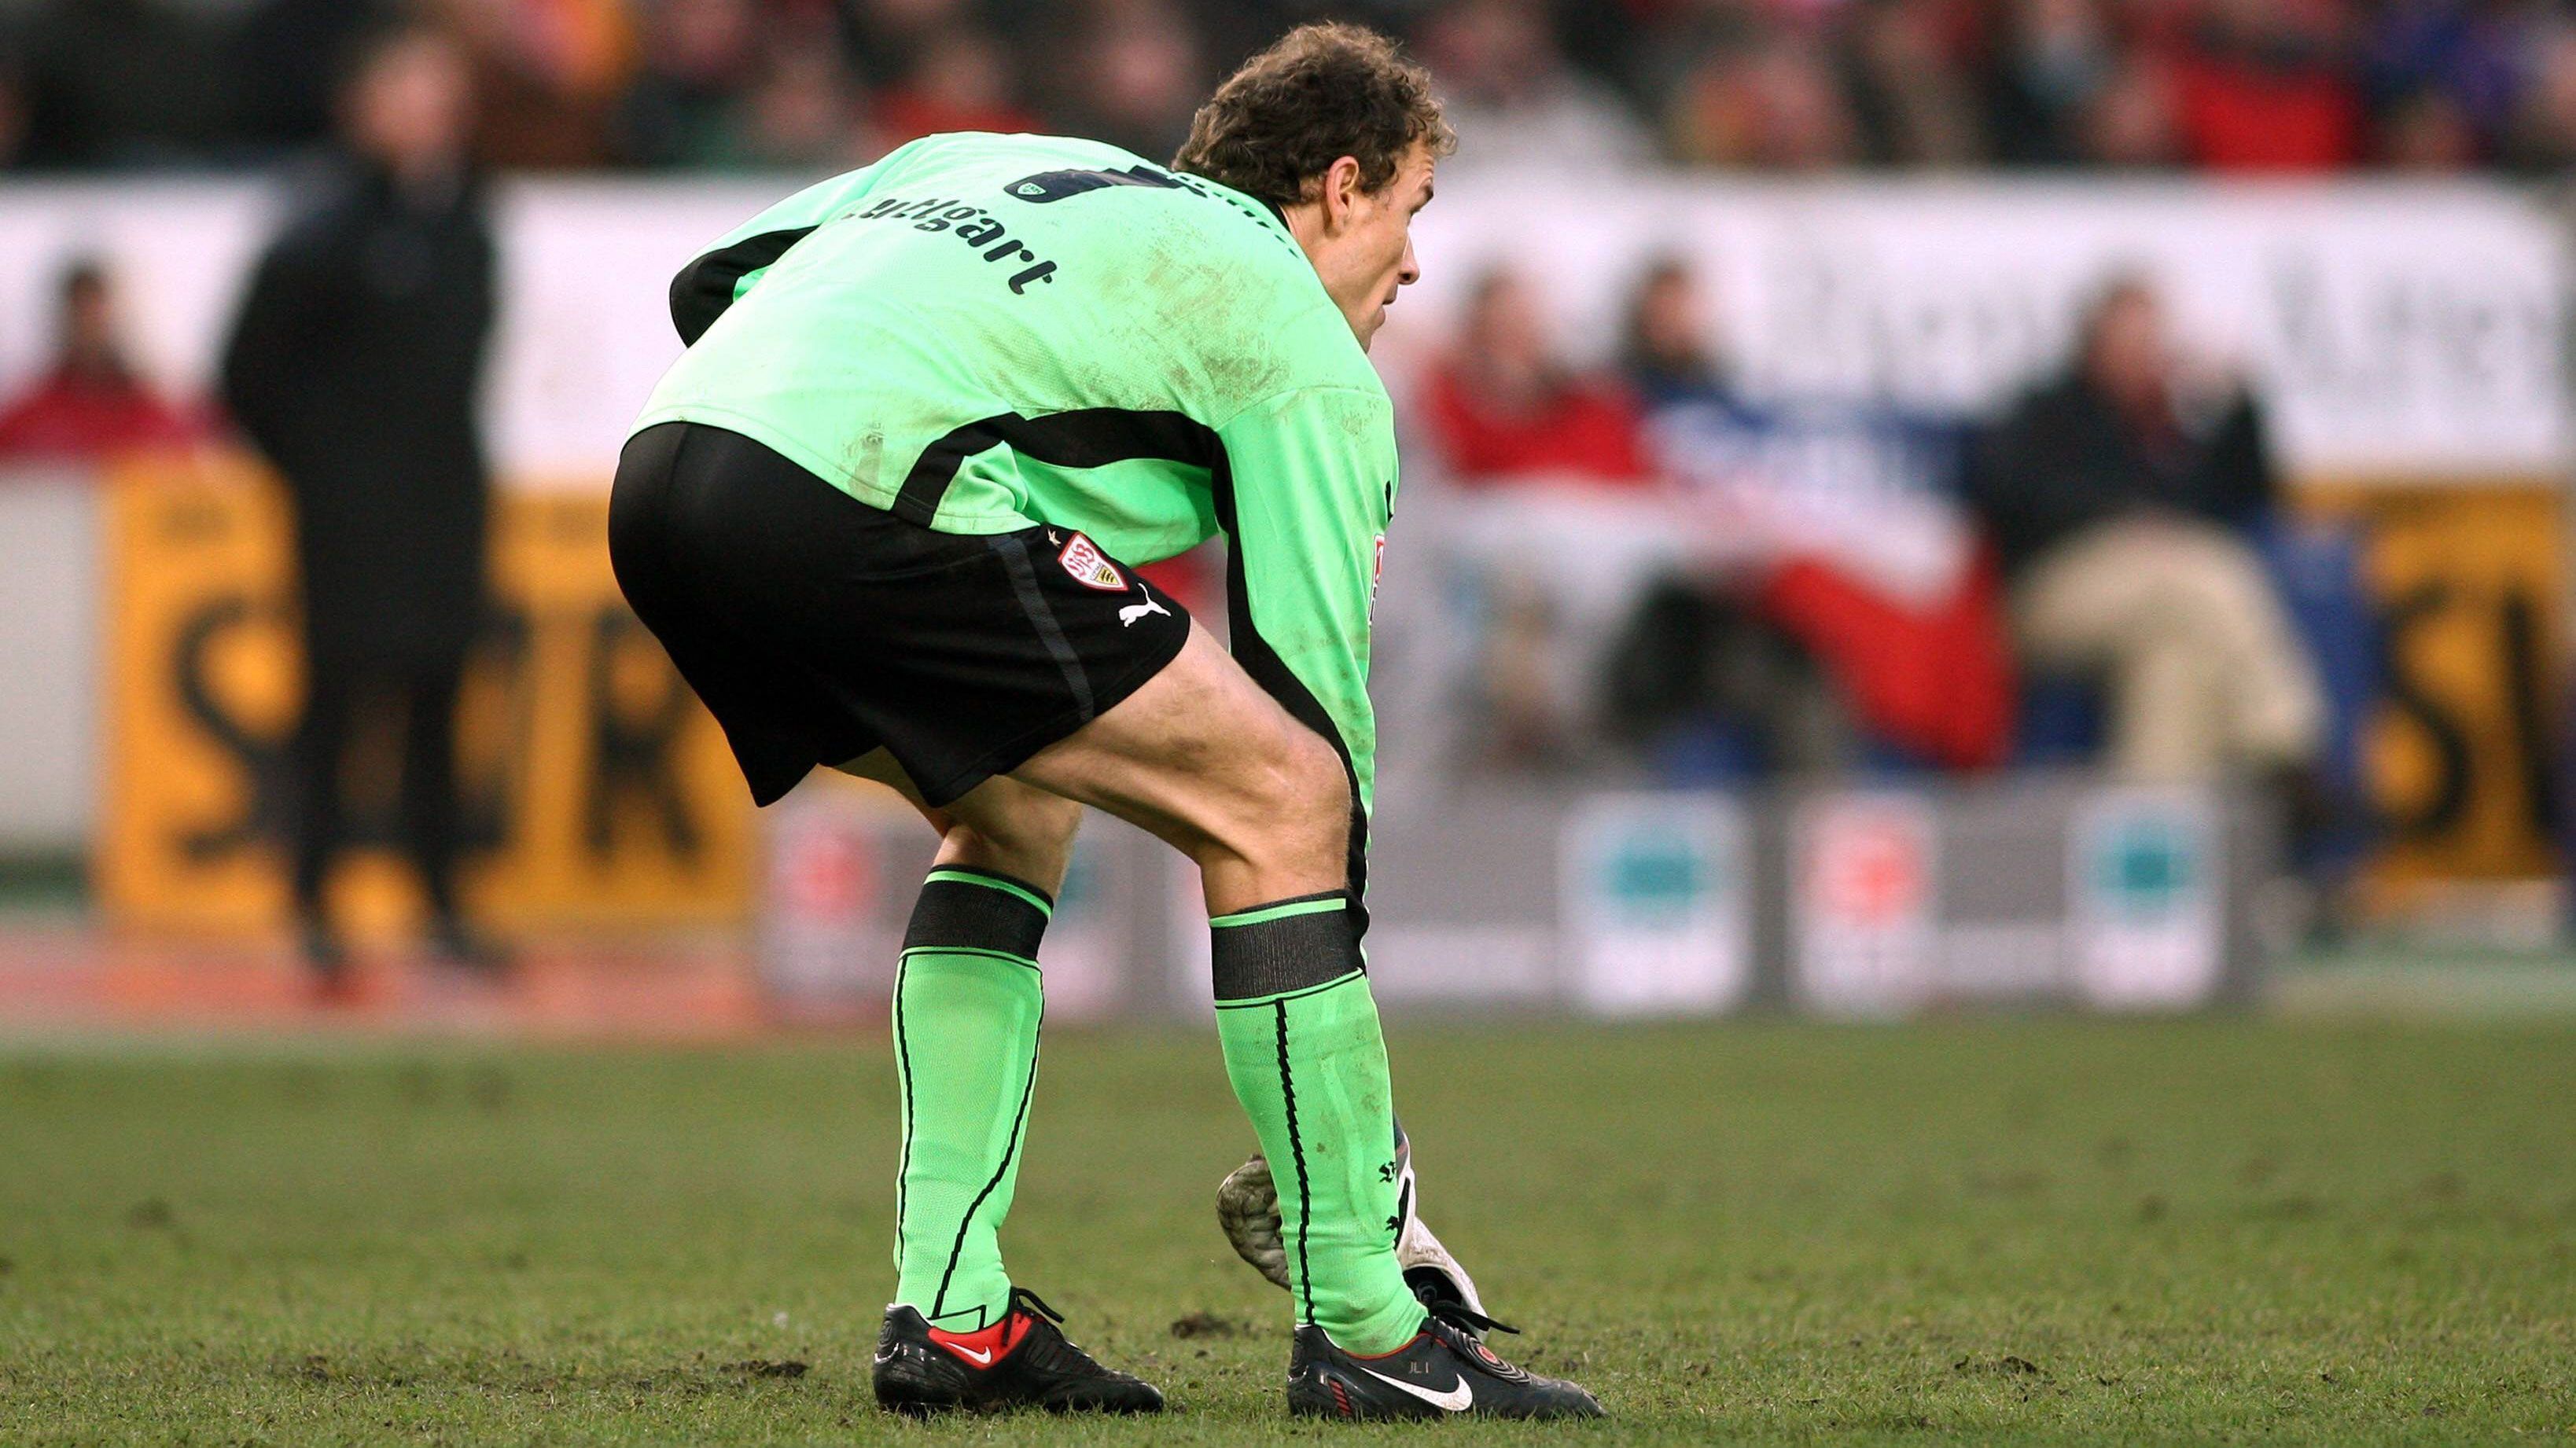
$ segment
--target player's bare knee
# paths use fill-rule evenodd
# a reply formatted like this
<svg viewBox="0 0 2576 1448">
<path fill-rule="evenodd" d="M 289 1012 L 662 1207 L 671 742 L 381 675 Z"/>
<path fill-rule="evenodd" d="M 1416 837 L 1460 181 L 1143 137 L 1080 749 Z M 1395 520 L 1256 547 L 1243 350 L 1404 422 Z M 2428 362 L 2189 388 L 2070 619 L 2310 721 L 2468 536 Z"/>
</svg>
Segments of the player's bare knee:
<svg viewBox="0 0 2576 1448">
<path fill-rule="evenodd" d="M 945 863 L 976 865 L 1044 884 L 1061 875 L 1083 817 L 1080 804 L 1037 791 L 1014 791 L 1006 808 L 988 807 L 956 812 L 944 834 L 940 858 Z"/>
<path fill-rule="evenodd" d="M 1257 805 L 1260 842 L 1255 848 L 1275 865 L 1317 873 L 1339 872 L 1347 858 L 1351 789 L 1339 754 L 1314 733 L 1300 729 L 1288 737 L 1268 762 Z"/>
</svg>

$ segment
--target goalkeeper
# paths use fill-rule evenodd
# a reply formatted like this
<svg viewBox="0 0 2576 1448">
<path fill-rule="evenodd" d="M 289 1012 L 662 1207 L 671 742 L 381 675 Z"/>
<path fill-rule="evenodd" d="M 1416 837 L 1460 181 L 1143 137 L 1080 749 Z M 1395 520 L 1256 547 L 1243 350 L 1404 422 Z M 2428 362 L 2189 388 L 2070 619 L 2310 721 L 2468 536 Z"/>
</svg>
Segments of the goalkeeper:
<svg viewBox="0 0 2576 1448">
<path fill-rule="evenodd" d="M 1135 821 L 1194 860 L 1204 879 L 1223 1060 L 1276 1181 L 1279 1252 L 1294 1304 L 1288 1408 L 1333 1417 L 1597 1415 L 1584 1390 L 1507 1366 L 1480 1342 L 1487 1321 L 1466 1303 L 1416 1299 L 1396 1251 L 1409 1209 L 1382 1040 L 1359 945 L 1375 727 L 1365 688 L 1372 598 L 1397 479 L 1390 402 L 1364 351 L 1398 288 L 1416 277 L 1408 230 L 1451 138 L 1422 72 L 1366 30 L 1309 25 L 1252 59 L 1204 107 L 1171 170 L 1086 140 L 976 134 L 933 136 L 789 198 L 723 238 L 672 283 L 671 312 L 688 347 L 647 403 L 618 467 L 609 529 L 620 587 L 720 723 L 758 803 L 773 802 L 818 764 L 882 782 L 907 795 L 943 837 L 905 937 L 893 1007 L 904 1133 L 897 1202 L 898 1285 L 875 1356 L 875 1393 L 885 1406 L 1159 1410 L 1155 1388 L 1091 1361 L 1005 1271 L 997 1248 L 1030 1115 L 1042 1004 L 1038 951 L 1084 804 Z M 1229 540 L 1230 653 L 1131 567 L 1177 554 L 1222 531 Z"/>
</svg>

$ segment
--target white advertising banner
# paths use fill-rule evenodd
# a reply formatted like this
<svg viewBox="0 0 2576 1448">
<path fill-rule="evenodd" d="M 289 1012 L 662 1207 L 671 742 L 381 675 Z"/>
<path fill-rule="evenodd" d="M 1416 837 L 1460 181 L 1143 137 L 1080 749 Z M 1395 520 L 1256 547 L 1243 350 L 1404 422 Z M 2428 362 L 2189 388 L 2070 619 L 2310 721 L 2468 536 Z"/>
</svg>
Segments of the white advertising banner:
<svg viewBox="0 0 2576 1448">
<path fill-rule="evenodd" d="M 1573 1000 L 1590 1013 L 1615 1016 L 1716 1013 L 1740 1003 L 1752 981 L 1748 827 L 1741 807 L 1718 795 L 1598 795 L 1568 817 L 1560 844 L 1561 918 Z"/>
<path fill-rule="evenodd" d="M 2524 476 L 2564 465 L 2571 440 L 2559 336 L 2568 269 L 2557 225 L 2519 191 L 2492 183 L 1853 181 L 1751 184 L 1687 178 L 1550 179 L 1454 167 L 1417 231 L 1426 278 L 1396 306 L 1377 353 L 1400 384 L 1406 361 L 1442 343 L 1466 288 L 1498 262 L 1521 267 L 1539 284 L 1575 352 L 1602 358 L 1615 348 L 1624 293 L 1650 255 L 1677 252 L 1705 268 L 1717 326 L 1741 384 L 1762 397 L 1882 397 L 1944 411 L 1990 405 L 2061 360 L 2078 303 L 2114 271 L 2143 272 L 2171 294 L 2182 340 L 2216 364 L 2248 371 L 2270 401 L 2284 461 L 2300 475 Z M 488 417 L 496 463 L 519 486 L 598 486 L 648 389 L 679 348 L 663 307 L 669 277 L 705 244 L 809 178 L 514 181 L 497 189 L 505 294 Z M 226 321 L 275 209 L 274 192 L 252 181 L 113 181 L 0 185 L 0 393 L 20 385 L 50 347 L 52 282 L 68 259 L 94 253 L 115 268 L 142 363 L 174 392 L 201 393 L 211 383 Z"/>
</svg>

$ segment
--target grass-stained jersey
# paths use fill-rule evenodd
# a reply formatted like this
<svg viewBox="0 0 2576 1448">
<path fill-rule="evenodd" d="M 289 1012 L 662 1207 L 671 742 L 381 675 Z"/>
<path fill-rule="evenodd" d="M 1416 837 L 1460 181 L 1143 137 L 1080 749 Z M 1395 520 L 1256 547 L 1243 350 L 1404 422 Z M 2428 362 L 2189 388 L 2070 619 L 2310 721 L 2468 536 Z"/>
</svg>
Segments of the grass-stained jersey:
<svg viewBox="0 0 2576 1448">
<path fill-rule="evenodd" d="M 1110 145 L 1072 139 L 972 133 L 929 137 L 789 198 L 728 234 L 673 282 L 672 313 L 689 349 L 661 381 L 636 426 L 687 420 L 747 434 L 864 502 L 945 533 L 996 533 L 1042 524 L 1080 531 L 1126 562 L 1153 562 L 1227 533 L 1234 653 L 1256 680 L 1344 753 L 1363 812 L 1373 785 L 1374 722 L 1365 691 L 1371 594 L 1397 477 L 1391 406 L 1382 383 L 1285 223 L 1263 203 L 1202 178 L 1175 174 Z"/>
</svg>

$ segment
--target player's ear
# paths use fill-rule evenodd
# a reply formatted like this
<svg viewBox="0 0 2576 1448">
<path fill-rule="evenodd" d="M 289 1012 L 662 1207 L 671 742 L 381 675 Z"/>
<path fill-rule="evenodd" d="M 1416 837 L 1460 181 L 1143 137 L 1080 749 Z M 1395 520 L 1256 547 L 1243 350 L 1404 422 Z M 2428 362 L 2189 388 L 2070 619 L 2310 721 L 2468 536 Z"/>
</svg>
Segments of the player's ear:
<svg viewBox="0 0 2576 1448">
<path fill-rule="evenodd" d="M 1335 160 L 1324 175 L 1321 189 L 1328 229 L 1338 230 L 1349 224 L 1365 192 L 1360 164 L 1355 157 L 1345 155 Z"/>
</svg>

